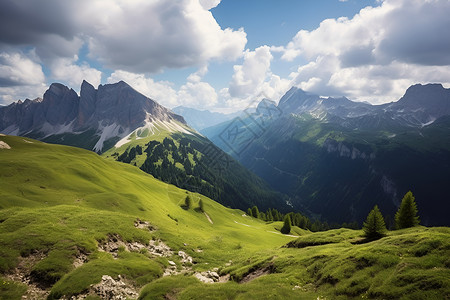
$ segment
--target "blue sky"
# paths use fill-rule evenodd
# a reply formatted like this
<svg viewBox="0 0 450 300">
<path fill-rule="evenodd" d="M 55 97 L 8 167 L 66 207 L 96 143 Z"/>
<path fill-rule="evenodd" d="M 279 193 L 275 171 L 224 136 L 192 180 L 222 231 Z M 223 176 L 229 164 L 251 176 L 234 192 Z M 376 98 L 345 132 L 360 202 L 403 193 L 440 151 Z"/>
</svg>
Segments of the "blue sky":
<svg viewBox="0 0 450 300">
<path fill-rule="evenodd" d="M 325 96 L 346 96 L 353 100 L 380 103 L 397 100 L 410 85 L 417 83 L 439 82 L 450 87 L 450 22 L 450 1 L 446 0 L 315 0 L 179 0 L 175 1 L 159 0 L 5 0 L 0 2 L 0 104 L 5 105 L 20 99 L 41 97 L 51 82 L 60 82 L 78 90 L 84 78 L 95 86 L 124 80 L 141 92 L 168 107 L 184 106 L 221 111 L 241 110 L 264 96 L 277 101 L 292 85 Z"/>
</svg>

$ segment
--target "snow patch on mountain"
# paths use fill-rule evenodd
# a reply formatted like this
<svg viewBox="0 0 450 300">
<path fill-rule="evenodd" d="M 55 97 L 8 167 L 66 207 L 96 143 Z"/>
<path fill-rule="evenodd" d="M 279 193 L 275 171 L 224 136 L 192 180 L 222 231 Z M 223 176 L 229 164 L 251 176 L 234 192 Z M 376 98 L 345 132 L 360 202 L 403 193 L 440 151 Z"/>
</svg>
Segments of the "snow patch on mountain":
<svg viewBox="0 0 450 300">
<path fill-rule="evenodd" d="M 74 120 L 72 120 L 72 121 L 66 124 L 62 124 L 52 125 L 46 121 L 43 125 L 40 131 L 44 133 L 45 134 L 44 138 L 48 137 L 48 136 L 61 134 L 66 133 L 73 133 L 73 126 Z"/>
<path fill-rule="evenodd" d="M 186 129 L 172 120 L 168 121 L 155 120 L 152 121 L 149 114 L 144 126 L 137 128 L 128 134 L 120 140 L 115 144 L 115 148 L 118 148 L 126 144 L 132 140 L 131 136 L 132 137 L 134 134 L 136 139 L 140 139 L 145 138 L 149 136 L 158 134 L 162 131 L 167 131 L 173 133 L 178 132 L 193 135 L 193 132 Z M 143 133 L 147 131 L 147 135 L 143 136 Z"/>
<path fill-rule="evenodd" d="M 100 138 L 95 145 L 93 149 L 94 151 L 98 152 L 102 151 L 103 147 L 105 141 L 113 137 L 120 136 L 120 132 L 121 126 L 115 123 L 112 124 L 102 128 L 101 131 L 102 132 Z M 99 123 L 99 128 L 101 128 L 100 125 Z"/>
</svg>

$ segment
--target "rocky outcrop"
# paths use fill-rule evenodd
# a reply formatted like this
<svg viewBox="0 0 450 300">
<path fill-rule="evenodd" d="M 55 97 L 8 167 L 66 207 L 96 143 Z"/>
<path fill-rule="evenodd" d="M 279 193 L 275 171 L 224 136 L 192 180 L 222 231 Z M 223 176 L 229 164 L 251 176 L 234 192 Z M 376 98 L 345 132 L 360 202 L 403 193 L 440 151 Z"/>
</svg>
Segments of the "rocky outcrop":
<svg viewBox="0 0 450 300">
<path fill-rule="evenodd" d="M 366 153 L 351 145 L 346 144 L 342 142 L 339 142 L 333 139 L 328 138 L 324 141 L 323 146 L 329 154 L 330 153 L 337 153 L 340 157 L 344 157 L 349 158 L 353 160 L 358 159 L 367 160 L 371 160 L 375 158 L 375 154 L 373 153 Z"/>
</svg>

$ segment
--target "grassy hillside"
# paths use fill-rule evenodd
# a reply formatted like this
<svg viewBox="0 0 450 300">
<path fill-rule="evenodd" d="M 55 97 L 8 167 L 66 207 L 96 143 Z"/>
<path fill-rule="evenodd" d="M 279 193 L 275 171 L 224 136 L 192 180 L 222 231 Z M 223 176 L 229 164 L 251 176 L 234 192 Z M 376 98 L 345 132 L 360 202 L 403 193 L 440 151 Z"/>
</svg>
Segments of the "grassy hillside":
<svg viewBox="0 0 450 300">
<path fill-rule="evenodd" d="M 119 143 L 118 148 L 114 147 L 103 153 L 104 157 L 137 166 L 144 171 L 165 182 L 170 183 L 187 190 L 200 193 L 226 206 L 243 209 L 256 205 L 264 210 L 274 206 L 283 212 L 289 209 L 286 203 L 288 197 L 271 189 L 263 180 L 246 169 L 238 162 L 204 137 L 196 133 L 190 134 L 178 132 L 174 132 L 162 127 L 154 127 L 152 132 L 139 129 L 131 134 L 126 140 Z"/>
<path fill-rule="evenodd" d="M 0 194 L 0 271 L 4 274 L 8 273 L 21 261 L 20 257 L 38 253 L 45 257 L 29 270 L 41 286 L 48 287 L 54 284 L 51 295 L 72 294 L 78 293 L 101 280 L 101 275 L 108 274 L 112 276 L 122 274 L 139 286 L 155 277 L 161 276 L 167 264 L 167 259 L 151 260 L 144 254 L 125 254 L 118 259 L 119 265 L 112 264 L 110 256 L 98 252 L 97 243 L 117 234 L 125 241 L 137 241 L 145 244 L 151 239 L 162 239 L 174 250 L 184 250 L 196 260 L 195 269 L 210 269 L 221 265 L 250 251 L 280 246 L 293 238 L 274 233 L 274 227 L 242 215 L 242 211 L 229 209 L 199 194 L 189 193 L 196 208 L 200 199 L 204 202 L 204 209 L 213 223 L 209 222 L 205 214 L 194 209 L 186 210 L 181 207 L 188 192 L 159 181 L 135 167 L 117 162 L 110 162 L 89 151 L 65 146 L 47 144 L 21 137 L 1 136 L 1 140 L 9 145 L 12 149 L 0 149 L 0 175 L 1 179 Z M 87 255 L 89 261 L 80 268 L 74 268 L 73 262 L 80 253 Z M 148 221 L 155 231 L 143 230 L 135 227 L 134 222 L 138 219 Z M 3 284 L 1 290 L 16 288 L 17 284 Z M 74 286 L 73 278 L 82 278 L 81 282 Z"/>
<path fill-rule="evenodd" d="M 450 230 L 446 228 L 430 228 L 422 227 L 392 232 L 386 237 L 374 242 L 361 244 L 361 231 L 344 229 L 313 234 L 294 227 L 289 237 L 278 232 L 282 222 L 268 224 L 243 215 L 243 211 L 229 209 L 199 194 L 188 192 L 162 182 L 130 165 L 107 160 L 91 152 L 71 147 L 47 144 L 20 137 L 0 136 L 0 140 L 12 149 L 0 148 L 0 299 L 20 299 L 22 295 L 36 299 L 58 299 L 63 296 L 80 295 L 99 300 L 97 287 L 106 288 L 107 274 L 136 293 L 129 298 L 152 299 L 343 299 L 351 298 L 408 299 L 446 299 L 450 293 Z M 220 273 L 224 283 L 203 283 L 196 278 L 207 271 Z M 172 251 L 157 255 L 152 252 L 153 246 L 163 248 L 166 244 Z M 193 200 L 193 208 L 186 210 L 182 206 L 187 195 Z M 204 204 L 204 213 L 197 209 L 201 199 Z"/>
</svg>

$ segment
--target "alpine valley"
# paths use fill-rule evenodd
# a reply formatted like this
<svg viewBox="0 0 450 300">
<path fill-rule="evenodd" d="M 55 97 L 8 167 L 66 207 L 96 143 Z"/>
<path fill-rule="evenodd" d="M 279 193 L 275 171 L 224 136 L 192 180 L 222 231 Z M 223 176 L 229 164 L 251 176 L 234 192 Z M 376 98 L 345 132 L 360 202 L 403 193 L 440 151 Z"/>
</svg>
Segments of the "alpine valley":
<svg viewBox="0 0 450 300">
<path fill-rule="evenodd" d="M 230 121 L 202 130 L 214 143 L 233 156 L 249 169 L 264 179 L 275 189 L 290 196 L 294 208 L 331 222 L 363 221 L 370 210 L 376 203 L 387 216 L 387 222 L 391 222 L 403 196 L 409 190 L 413 191 L 420 209 L 422 224 L 431 225 L 450 225 L 448 214 L 450 207 L 447 187 L 450 176 L 450 91 L 439 84 L 417 85 L 410 87 L 398 102 L 378 105 L 350 101 L 346 98 L 323 98 L 294 87 L 280 99 L 278 105 L 266 99 L 262 100 L 255 111 L 245 111 L 238 117 Z"/>
</svg>

